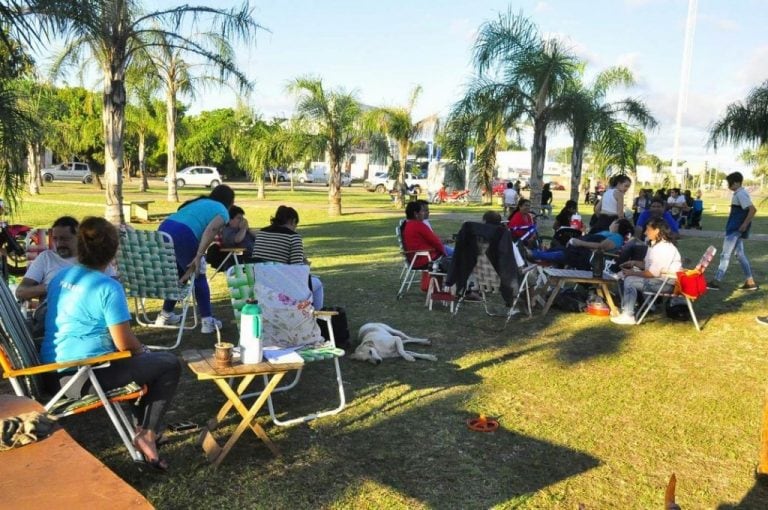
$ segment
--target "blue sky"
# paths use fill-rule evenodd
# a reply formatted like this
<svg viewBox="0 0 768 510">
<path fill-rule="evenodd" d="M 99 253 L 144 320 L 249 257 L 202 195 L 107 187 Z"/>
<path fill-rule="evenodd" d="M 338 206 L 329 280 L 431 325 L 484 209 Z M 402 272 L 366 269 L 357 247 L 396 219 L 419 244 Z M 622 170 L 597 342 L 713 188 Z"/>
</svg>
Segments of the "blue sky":
<svg viewBox="0 0 768 510">
<path fill-rule="evenodd" d="M 471 76 L 471 52 L 478 26 L 510 8 L 531 18 L 545 34 L 563 37 L 576 53 L 587 61 L 589 74 L 617 64 L 628 66 L 635 74 L 639 85 L 620 93 L 645 100 L 661 126 L 648 134 L 648 150 L 665 158 L 671 158 L 688 0 L 528 0 L 511 3 L 489 0 L 462 1 L 392 0 L 373 2 L 354 0 L 257 0 L 253 3 L 257 20 L 269 30 L 260 33 L 252 43 L 238 47 L 239 63 L 256 85 L 251 104 L 266 117 L 291 115 L 295 100 L 284 91 L 287 81 L 305 74 L 323 78 L 325 85 L 355 91 L 359 99 L 369 105 L 404 105 L 413 87 L 420 84 L 424 88 L 416 108 L 416 116 L 447 112 L 451 104 L 458 99 Z M 744 98 L 750 89 L 768 79 L 768 38 L 764 37 L 768 20 L 768 0 L 699 0 L 687 110 L 682 120 L 681 159 L 697 161 L 705 159 L 722 167 L 734 167 L 734 149 L 724 147 L 716 154 L 705 149 L 707 127 L 722 113 L 728 103 Z M 193 111 L 233 105 L 235 99 L 226 91 L 217 94 L 205 93 L 194 102 Z M 567 135 L 551 133 L 549 147 L 569 145 Z M 235 2 L 215 2 L 217 6 Z"/>
</svg>

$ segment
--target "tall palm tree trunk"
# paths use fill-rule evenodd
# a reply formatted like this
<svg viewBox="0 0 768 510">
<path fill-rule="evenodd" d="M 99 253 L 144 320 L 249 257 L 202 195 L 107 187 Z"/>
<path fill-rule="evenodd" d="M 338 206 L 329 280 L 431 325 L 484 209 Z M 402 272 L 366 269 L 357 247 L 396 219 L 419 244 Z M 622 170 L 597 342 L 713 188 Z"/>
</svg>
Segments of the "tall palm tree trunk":
<svg viewBox="0 0 768 510">
<path fill-rule="evenodd" d="M 145 192 L 149 189 L 146 169 L 145 140 L 145 133 L 140 130 L 139 135 L 138 155 L 139 171 L 140 175 L 139 192 Z"/>
<path fill-rule="evenodd" d="M 402 208 L 406 202 L 406 198 L 403 193 L 406 188 L 405 183 L 405 175 L 406 171 L 407 155 L 409 147 L 409 142 L 398 141 L 399 157 L 399 169 L 396 187 L 397 193 L 395 203 L 395 207 Z"/>
<path fill-rule="evenodd" d="M 36 195 L 40 193 L 40 175 L 39 154 L 37 151 L 34 143 L 29 143 L 27 146 L 27 161 L 28 179 L 29 193 L 32 195 Z"/>
<path fill-rule="evenodd" d="M 329 207 L 328 212 L 329 216 L 341 216 L 342 214 L 341 200 L 340 171 L 340 162 L 338 157 L 339 156 L 330 151 L 330 165 L 329 188 Z"/>
<path fill-rule="evenodd" d="M 263 173 L 261 175 L 257 177 L 256 182 L 257 180 L 257 198 L 260 199 L 265 199 L 265 185 Z"/>
<path fill-rule="evenodd" d="M 582 174 L 584 152 L 585 150 L 585 144 L 583 140 L 578 140 L 574 139 L 573 144 L 571 167 L 571 179 L 570 200 L 574 200 L 578 205 L 579 201 L 579 193 Z"/>
<path fill-rule="evenodd" d="M 105 187 L 106 203 L 105 218 L 116 225 L 124 223 L 122 203 L 123 140 L 125 120 L 126 92 L 122 72 L 116 70 L 114 63 L 111 71 L 106 75 L 103 99 L 104 105 L 102 113 L 105 144 Z"/>
<path fill-rule="evenodd" d="M 167 110 L 166 118 L 167 138 L 167 165 L 168 187 L 167 200 L 171 202 L 177 202 L 179 201 L 176 183 L 176 149 L 175 145 L 177 112 L 175 97 L 176 99 L 175 89 L 170 87 L 166 96 Z"/>
<path fill-rule="evenodd" d="M 546 155 L 546 121 L 537 118 L 534 122 L 534 127 L 533 144 L 531 150 L 531 175 L 530 186 L 531 188 L 530 197 L 532 208 L 535 212 L 539 212 L 541 204 L 541 196 Z"/>
</svg>

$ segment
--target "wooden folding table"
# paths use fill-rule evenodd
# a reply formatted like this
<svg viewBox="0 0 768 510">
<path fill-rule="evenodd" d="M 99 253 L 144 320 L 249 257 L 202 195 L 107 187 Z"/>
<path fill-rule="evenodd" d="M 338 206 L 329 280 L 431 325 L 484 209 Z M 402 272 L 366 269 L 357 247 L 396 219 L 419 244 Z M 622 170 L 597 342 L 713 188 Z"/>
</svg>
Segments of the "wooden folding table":
<svg viewBox="0 0 768 510">
<path fill-rule="evenodd" d="M 265 431 L 255 420 L 257 414 L 275 388 L 286 373 L 303 367 L 303 362 L 297 363 L 271 364 L 267 362 L 252 364 L 243 364 L 238 361 L 233 362 L 232 366 L 227 368 L 217 368 L 214 364 L 213 350 L 195 350 L 183 351 L 182 358 L 197 376 L 198 380 L 212 380 L 227 398 L 215 417 L 208 421 L 201 433 L 199 440 L 206 455 L 207 460 L 217 466 L 221 463 L 246 429 L 250 427 L 256 436 L 260 438 L 275 455 L 281 454 L 275 444 L 270 440 Z M 211 433 L 234 407 L 243 418 L 234 432 L 222 447 L 216 440 Z M 267 382 L 264 389 L 249 409 L 241 400 L 241 396 L 257 376 L 266 376 Z M 231 387 L 228 380 L 242 378 L 235 390 Z"/>
<path fill-rule="evenodd" d="M 612 315 L 618 314 L 618 310 L 615 305 L 608 287 L 612 283 L 617 284 L 616 280 L 598 277 L 594 277 L 591 271 L 564 269 L 546 268 L 544 271 L 548 278 L 550 283 L 554 283 L 554 287 L 542 311 L 543 316 L 547 314 L 560 290 L 567 283 L 583 283 L 595 285 L 601 292 L 610 309 Z"/>
</svg>

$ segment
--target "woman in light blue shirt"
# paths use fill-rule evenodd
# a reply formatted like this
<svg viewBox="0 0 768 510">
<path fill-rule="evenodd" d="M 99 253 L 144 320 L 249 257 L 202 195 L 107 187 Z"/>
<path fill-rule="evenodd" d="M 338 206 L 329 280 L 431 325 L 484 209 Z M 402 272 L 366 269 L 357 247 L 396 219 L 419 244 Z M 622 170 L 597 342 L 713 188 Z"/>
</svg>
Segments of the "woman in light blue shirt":
<svg viewBox="0 0 768 510">
<path fill-rule="evenodd" d="M 164 426 L 163 419 L 175 393 L 180 374 L 180 363 L 174 354 L 166 352 L 149 352 L 136 337 L 130 327 L 131 317 L 122 284 L 104 273 L 117 252 L 119 241 L 117 229 L 103 218 L 90 217 L 83 220 L 77 233 L 78 264 L 60 271 L 48 286 L 45 336 L 41 348 L 41 360 L 45 363 L 70 361 L 120 351 L 132 351 L 133 357 L 110 362 L 109 366 L 93 371 L 105 391 L 124 386 L 132 382 L 147 386 L 149 392 L 131 407 L 136 427 L 134 443 L 150 465 L 161 470 L 167 469 L 167 463 L 158 456 L 156 441 Z M 72 376 L 71 372 L 64 371 L 48 376 L 47 383 L 54 392 L 65 385 Z M 76 398 L 91 392 L 90 381 L 81 386 L 68 389 L 68 397 Z"/>
<path fill-rule="evenodd" d="M 178 271 L 181 278 L 194 277 L 194 293 L 201 319 L 201 333 L 212 333 L 223 324 L 213 317 L 210 296 L 210 290 L 205 273 L 200 272 L 201 259 L 216 236 L 229 220 L 229 208 L 234 204 L 235 194 L 231 188 L 225 185 L 219 185 L 212 190 L 209 196 L 202 196 L 181 205 L 178 210 L 161 223 L 158 230 L 169 234 L 173 240 Z M 182 318 L 173 312 L 176 301 L 166 300 L 156 320 L 156 325 L 178 324 Z"/>
</svg>

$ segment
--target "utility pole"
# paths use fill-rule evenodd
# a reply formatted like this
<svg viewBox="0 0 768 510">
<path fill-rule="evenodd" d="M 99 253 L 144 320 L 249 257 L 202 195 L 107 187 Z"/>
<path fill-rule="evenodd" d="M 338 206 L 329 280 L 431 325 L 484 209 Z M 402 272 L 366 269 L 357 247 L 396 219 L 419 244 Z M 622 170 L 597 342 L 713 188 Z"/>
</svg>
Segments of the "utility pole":
<svg viewBox="0 0 768 510">
<path fill-rule="evenodd" d="M 679 177 L 677 169 L 679 154 L 679 146 L 682 123 L 682 116 L 687 106 L 688 91 L 690 76 L 693 45 L 693 41 L 695 30 L 698 0 L 689 0 L 687 16 L 683 57 L 681 66 L 680 83 L 678 96 L 672 165 L 672 169 L 673 179 L 677 180 Z"/>
</svg>

